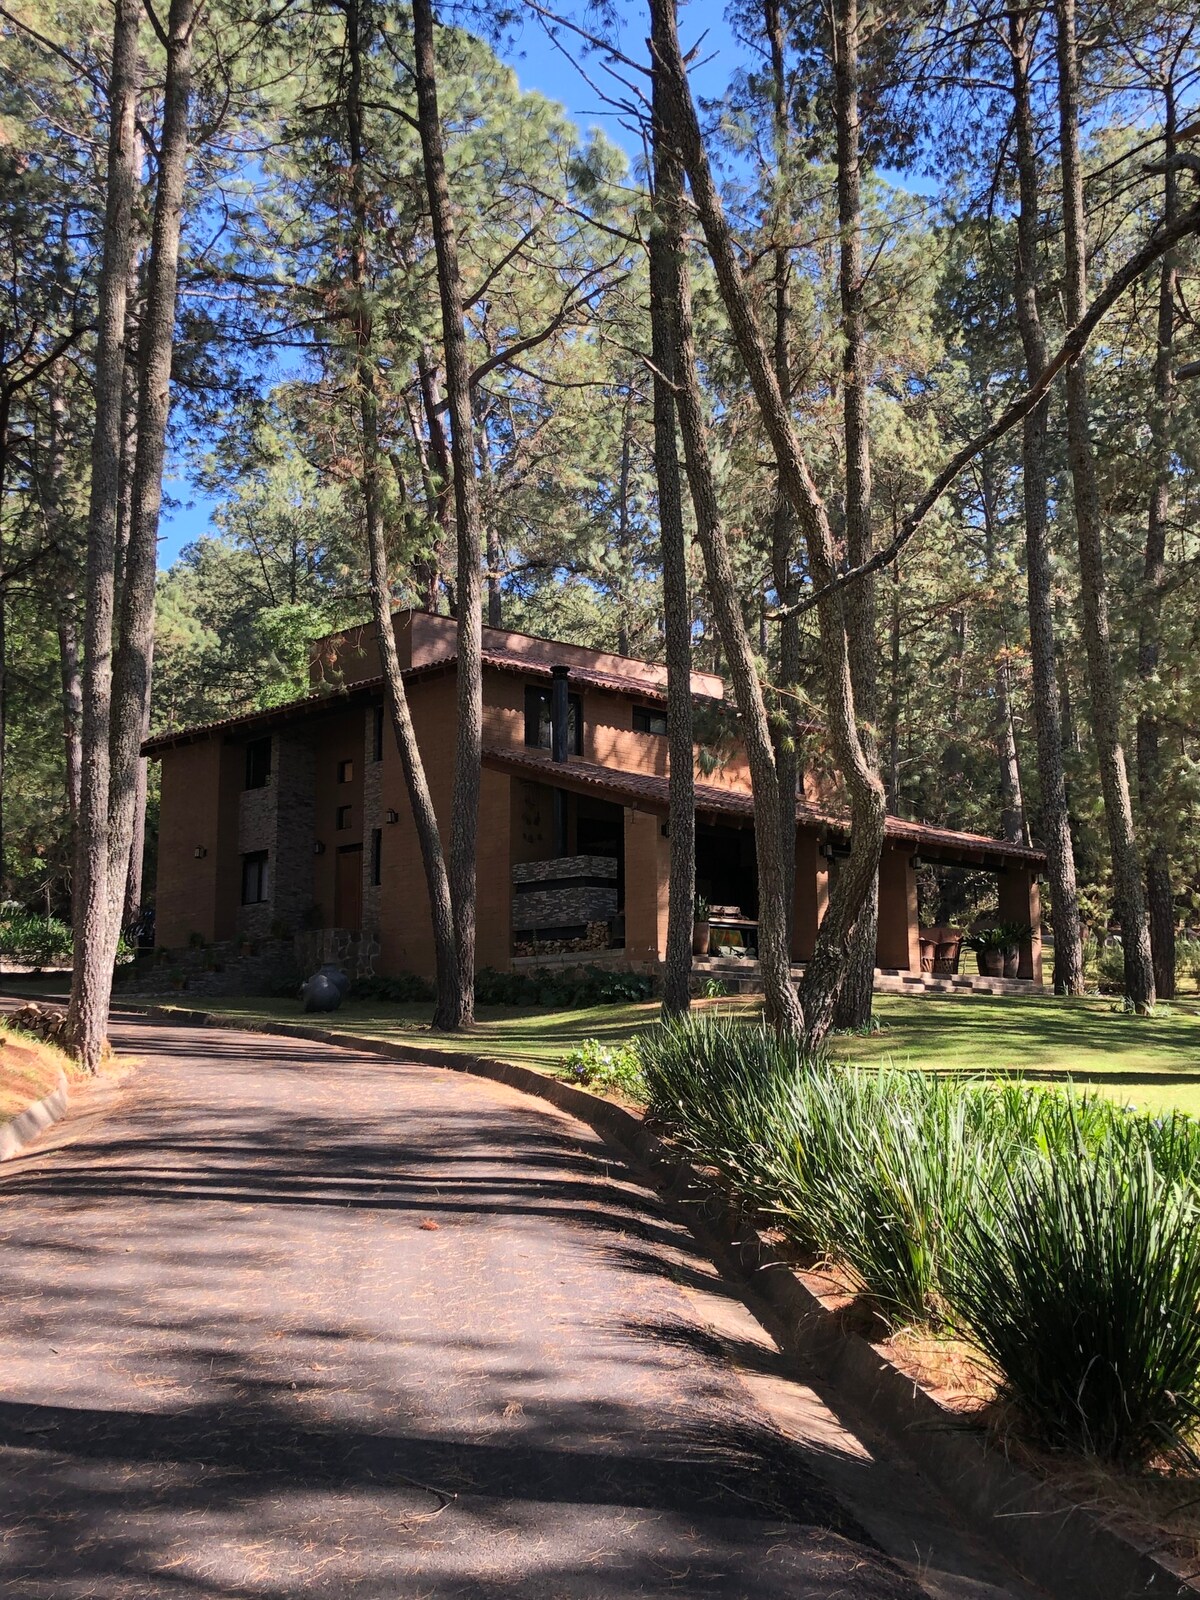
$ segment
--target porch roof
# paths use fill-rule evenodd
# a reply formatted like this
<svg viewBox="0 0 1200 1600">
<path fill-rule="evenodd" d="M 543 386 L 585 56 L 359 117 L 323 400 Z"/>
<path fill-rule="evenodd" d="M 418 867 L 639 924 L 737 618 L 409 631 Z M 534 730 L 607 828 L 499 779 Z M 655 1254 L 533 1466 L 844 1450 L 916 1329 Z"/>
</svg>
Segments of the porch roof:
<svg viewBox="0 0 1200 1600">
<path fill-rule="evenodd" d="M 566 763 L 554 762 L 546 752 L 484 746 L 484 765 L 626 803 L 639 803 L 664 812 L 668 809 L 669 783 L 665 777 L 605 767 L 572 756 Z M 999 838 L 915 822 L 889 815 L 885 824 L 885 839 L 911 845 L 929 858 L 997 867 L 1017 861 L 1035 868 L 1045 865 L 1045 851 Z M 696 813 L 753 822 L 754 808 L 751 794 L 697 782 L 695 786 Z M 844 838 L 848 830 L 848 818 L 798 799 L 797 820 L 800 825 Z"/>
</svg>

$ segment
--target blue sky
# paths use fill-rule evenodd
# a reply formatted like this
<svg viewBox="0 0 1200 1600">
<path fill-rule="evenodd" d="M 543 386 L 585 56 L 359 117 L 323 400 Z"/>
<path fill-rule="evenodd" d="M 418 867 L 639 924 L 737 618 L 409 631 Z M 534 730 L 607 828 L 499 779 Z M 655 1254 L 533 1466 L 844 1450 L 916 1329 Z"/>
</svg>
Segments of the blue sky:
<svg viewBox="0 0 1200 1600">
<path fill-rule="evenodd" d="M 642 154 L 640 144 L 622 127 L 619 115 L 603 102 L 601 91 L 622 95 L 625 91 L 607 76 L 595 55 L 588 56 L 579 40 L 563 31 L 560 51 L 532 14 L 518 33 L 501 48 L 499 54 L 513 66 L 522 89 L 535 90 L 562 104 L 583 130 L 596 125 L 635 160 Z M 693 79 L 698 95 L 719 95 L 743 57 L 725 21 L 723 5 L 712 0 L 692 0 L 681 7 L 681 35 L 686 50 L 704 33 L 705 37 Z M 163 490 L 174 506 L 163 510 L 160 526 L 159 567 L 169 566 L 184 545 L 209 531 L 214 500 L 194 489 L 185 478 L 168 473 Z M 623 21 L 617 48 L 634 60 L 646 59 L 647 11 L 643 0 L 620 0 L 619 8 Z"/>
</svg>

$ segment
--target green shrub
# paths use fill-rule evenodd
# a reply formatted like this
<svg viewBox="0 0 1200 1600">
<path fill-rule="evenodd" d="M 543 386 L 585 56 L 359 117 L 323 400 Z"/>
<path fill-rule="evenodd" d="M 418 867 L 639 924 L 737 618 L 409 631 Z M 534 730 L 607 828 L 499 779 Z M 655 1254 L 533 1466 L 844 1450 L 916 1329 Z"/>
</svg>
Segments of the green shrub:
<svg viewBox="0 0 1200 1600">
<path fill-rule="evenodd" d="M 73 945 L 71 928 L 62 921 L 6 906 L 0 921 L 0 958 L 38 969 L 53 964 L 66 964 L 71 958 Z"/>
<path fill-rule="evenodd" d="M 1118 1133 L 1093 1150 L 1080 1130 L 1067 1159 L 1030 1151 L 1003 1174 L 982 1205 L 969 1207 L 951 1270 L 951 1298 L 966 1333 L 997 1367 L 1010 1393 L 1044 1441 L 1130 1465 L 1162 1452 L 1189 1453 L 1188 1439 L 1200 1418 L 1200 1220 L 1193 1186 L 1175 1181 L 1156 1165 L 1148 1141 Z"/>
<path fill-rule="evenodd" d="M 636 1044 L 605 1045 L 592 1037 L 562 1056 L 559 1064 L 561 1075 L 572 1081 L 601 1092 L 617 1091 L 635 1102 L 644 1102 L 646 1091 L 639 1053 Z"/>
<path fill-rule="evenodd" d="M 352 982 L 349 992 L 350 998 L 404 1004 L 428 1002 L 435 998 L 434 987 L 429 981 L 413 973 L 403 973 L 393 976 L 373 976 L 358 978 Z M 289 995 L 295 992 L 295 983 L 288 986 Z"/>
<path fill-rule="evenodd" d="M 1124 948 L 1118 943 L 1113 943 L 1098 949 L 1095 960 L 1095 968 L 1099 989 L 1104 993 L 1121 994 L 1125 992 Z"/>
<path fill-rule="evenodd" d="M 478 1004 L 536 1007 L 583 1007 L 641 1001 L 652 997 L 652 981 L 647 975 L 623 971 L 612 971 L 591 965 L 571 972 L 540 973 L 500 972 L 487 967 L 476 974 L 475 997 Z"/>
<path fill-rule="evenodd" d="M 1200 940 L 1180 939 L 1176 941 L 1175 954 L 1175 968 L 1177 980 L 1186 976 L 1200 981 Z"/>
</svg>

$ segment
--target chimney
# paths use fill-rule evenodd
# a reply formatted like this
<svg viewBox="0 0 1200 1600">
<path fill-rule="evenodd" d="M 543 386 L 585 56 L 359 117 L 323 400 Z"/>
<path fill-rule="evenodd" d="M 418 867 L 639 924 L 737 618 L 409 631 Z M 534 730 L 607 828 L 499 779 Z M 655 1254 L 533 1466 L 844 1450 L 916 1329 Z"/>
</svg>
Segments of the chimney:
<svg viewBox="0 0 1200 1600">
<path fill-rule="evenodd" d="M 566 763 L 569 752 L 569 727 L 568 668 L 564 665 L 555 665 L 552 670 L 550 717 L 551 725 L 551 755 L 554 762 Z M 567 793 L 561 789 L 555 789 L 553 805 L 553 848 L 556 859 L 567 855 L 568 826 L 567 811 Z"/>
<path fill-rule="evenodd" d="M 551 723 L 551 755 L 555 762 L 566 762 L 569 752 L 569 714 L 568 681 L 569 669 L 564 665 L 557 665 L 552 668 L 550 719 Z"/>
</svg>

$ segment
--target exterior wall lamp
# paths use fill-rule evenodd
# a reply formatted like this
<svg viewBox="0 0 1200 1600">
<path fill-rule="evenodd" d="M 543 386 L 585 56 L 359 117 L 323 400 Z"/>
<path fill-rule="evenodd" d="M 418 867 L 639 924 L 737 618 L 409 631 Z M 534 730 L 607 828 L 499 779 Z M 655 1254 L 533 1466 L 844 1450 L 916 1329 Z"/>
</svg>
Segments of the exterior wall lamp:
<svg viewBox="0 0 1200 1600">
<path fill-rule="evenodd" d="M 394 809 L 388 808 L 385 813 L 385 819 L 388 824 L 396 824 L 399 820 L 399 813 Z"/>
<path fill-rule="evenodd" d="M 193 853 L 195 859 L 203 859 L 207 854 L 206 846 L 196 846 Z"/>
<path fill-rule="evenodd" d="M 313 846 L 313 851 L 314 855 L 319 856 L 325 853 L 325 846 L 324 842 L 320 840 L 315 840 Z"/>
</svg>

